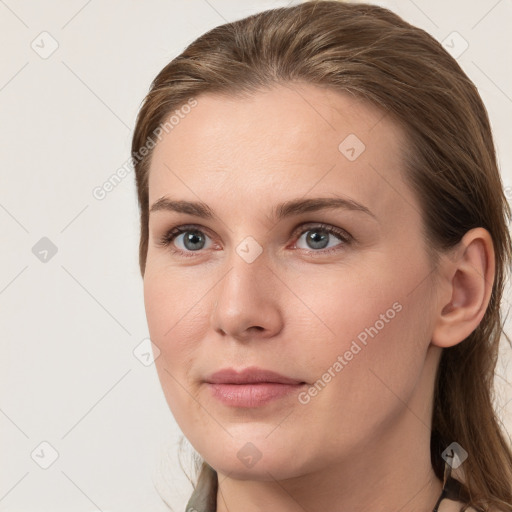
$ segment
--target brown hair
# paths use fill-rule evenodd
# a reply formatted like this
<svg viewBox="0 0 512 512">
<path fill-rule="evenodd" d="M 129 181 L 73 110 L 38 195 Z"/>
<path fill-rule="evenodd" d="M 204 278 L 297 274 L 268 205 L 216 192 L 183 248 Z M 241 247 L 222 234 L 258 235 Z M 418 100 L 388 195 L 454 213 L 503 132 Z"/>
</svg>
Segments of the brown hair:
<svg viewBox="0 0 512 512">
<path fill-rule="evenodd" d="M 132 142 L 141 224 L 139 263 L 142 276 L 145 270 L 148 241 L 148 181 L 153 135 L 158 135 L 173 110 L 188 104 L 202 92 L 236 95 L 250 94 L 279 83 L 303 82 L 350 93 L 375 104 L 404 127 L 408 137 L 406 177 L 421 206 L 427 245 L 439 252 L 454 247 L 468 230 L 481 226 L 490 232 L 494 244 L 496 273 L 489 304 L 481 323 L 465 341 L 443 351 L 436 377 L 431 435 L 431 460 L 436 476 L 443 481 L 444 462 L 440 454 L 455 440 L 470 454 L 463 465 L 464 482 L 469 498 L 462 511 L 471 506 L 483 509 L 512 512 L 512 453 L 494 409 L 494 374 L 502 331 L 500 305 L 511 257 L 511 242 L 508 224 L 511 213 L 502 188 L 488 115 L 476 88 L 457 63 L 432 36 L 384 8 L 367 4 L 355 4 L 316 0 L 296 6 L 268 10 L 212 29 L 194 41 L 177 57 L 164 67 L 154 80 L 139 113 Z M 142 151 L 152 141 L 149 151 Z"/>
</svg>

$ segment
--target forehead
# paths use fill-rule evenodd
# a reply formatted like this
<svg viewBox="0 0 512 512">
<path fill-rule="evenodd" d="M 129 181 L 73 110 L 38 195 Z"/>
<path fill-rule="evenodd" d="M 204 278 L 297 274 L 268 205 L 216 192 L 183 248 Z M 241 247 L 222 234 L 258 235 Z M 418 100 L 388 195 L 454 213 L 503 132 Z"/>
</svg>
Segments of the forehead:
<svg viewBox="0 0 512 512">
<path fill-rule="evenodd" d="M 397 208 L 399 203 L 414 201 L 408 188 L 402 181 L 404 136 L 402 130 L 385 112 L 369 103 L 350 95 L 308 84 L 280 85 L 243 98 L 209 93 L 196 96 L 197 105 L 179 117 L 179 121 L 154 148 L 149 175 L 149 205 L 168 193 L 180 199 L 201 200 L 216 207 L 218 199 L 230 198 L 247 208 L 251 199 L 264 197 L 279 200 L 312 194 L 348 196 L 371 205 L 373 211 L 392 207 Z"/>
</svg>

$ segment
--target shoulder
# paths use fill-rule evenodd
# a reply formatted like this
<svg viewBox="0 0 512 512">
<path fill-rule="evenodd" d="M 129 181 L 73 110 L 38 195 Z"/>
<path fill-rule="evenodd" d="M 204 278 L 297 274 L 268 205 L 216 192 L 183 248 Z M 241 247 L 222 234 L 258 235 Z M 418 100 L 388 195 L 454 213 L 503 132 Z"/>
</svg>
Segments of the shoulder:
<svg viewBox="0 0 512 512">
<path fill-rule="evenodd" d="M 439 507 L 439 512 L 460 512 L 464 504 L 463 502 L 450 500 L 443 500 Z M 468 507 L 464 512 L 481 512 L 481 511 L 472 507 Z M 495 508 L 491 508 L 488 512 L 499 512 Z"/>
<path fill-rule="evenodd" d="M 460 512 L 464 504 L 463 502 L 448 499 L 444 499 L 441 503 L 439 507 L 438 512 Z M 480 512 L 472 507 L 468 507 L 465 512 Z"/>
</svg>

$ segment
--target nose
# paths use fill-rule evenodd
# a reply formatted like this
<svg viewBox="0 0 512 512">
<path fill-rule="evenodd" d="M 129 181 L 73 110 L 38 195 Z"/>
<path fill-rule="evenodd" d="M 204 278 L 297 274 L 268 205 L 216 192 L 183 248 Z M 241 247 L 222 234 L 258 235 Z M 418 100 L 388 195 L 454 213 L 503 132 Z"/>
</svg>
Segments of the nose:
<svg viewBox="0 0 512 512">
<path fill-rule="evenodd" d="M 211 318 L 211 324 L 214 330 L 224 336 L 243 341 L 254 339 L 269 338 L 279 333 L 283 327 L 282 302 L 284 286 L 267 264 L 266 260 L 262 254 L 254 261 L 250 263 L 235 255 L 230 269 L 215 288 L 215 296 L 213 302 Z"/>
</svg>

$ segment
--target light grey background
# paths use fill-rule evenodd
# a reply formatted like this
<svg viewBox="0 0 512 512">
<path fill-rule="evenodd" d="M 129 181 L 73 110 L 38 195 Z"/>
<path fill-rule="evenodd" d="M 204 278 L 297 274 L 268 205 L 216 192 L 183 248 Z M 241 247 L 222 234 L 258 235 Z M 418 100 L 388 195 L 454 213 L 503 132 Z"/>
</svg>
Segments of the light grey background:
<svg viewBox="0 0 512 512">
<path fill-rule="evenodd" d="M 133 171 L 101 201 L 92 192 L 128 161 L 133 126 L 141 102 L 157 72 L 195 38 L 214 26 L 269 8 L 289 5 L 290 1 L 177 0 L 124 1 L 116 0 L 30 1 L 0 0 L 0 121 L 1 170 L 0 175 L 0 319 L 2 347 L 0 361 L 0 511 L 63 511 L 167 511 L 156 488 L 181 512 L 192 489 L 177 463 L 177 441 L 181 435 L 166 405 L 153 365 L 145 366 L 145 345 L 136 348 L 148 336 L 138 264 L 138 216 Z M 446 43 L 459 53 L 469 47 L 457 58 L 478 88 L 491 116 L 506 191 L 512 199 L 511 148 L 512 79 L 510 67 L 512 0 L 451 1 L 437 0 L 378 1 Z M 511 350 L 504 343 L 497 381 L 497 409 L 509 432 L 512 428 Z M 53 253 L 43 236 L 58 249 Z M 512 297 L 508 288 L 505 312 Z M 56 453 L 59 457 L 45 470 Z"/>
</svg>

